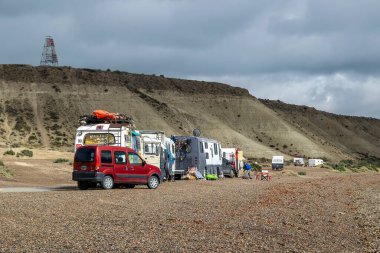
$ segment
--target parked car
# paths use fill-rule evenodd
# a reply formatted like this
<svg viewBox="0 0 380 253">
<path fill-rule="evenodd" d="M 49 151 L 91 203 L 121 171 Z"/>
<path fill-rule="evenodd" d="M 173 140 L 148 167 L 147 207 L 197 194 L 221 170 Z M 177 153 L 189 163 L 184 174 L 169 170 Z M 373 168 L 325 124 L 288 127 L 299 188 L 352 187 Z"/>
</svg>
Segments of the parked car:
<svg viewBox="0 0 380 253">
<path fill-rule="evenodd" d="M 78 182 L 78 188 L 82 190 L 92 187 L 96 187 L 99 183 L 104 189 L 111 189 L 116 185 L 123 185 L 127 188 L 132 188 L 136 185 L 145 184 L 151 189 L 156 189 L 162 181 L 161 172 L 159 168 L 145 162 L 133 149 L 125 147 L 109 146 L 80 146 L 75 153 L 73 168 L 72 179 Z"/>
</svg>

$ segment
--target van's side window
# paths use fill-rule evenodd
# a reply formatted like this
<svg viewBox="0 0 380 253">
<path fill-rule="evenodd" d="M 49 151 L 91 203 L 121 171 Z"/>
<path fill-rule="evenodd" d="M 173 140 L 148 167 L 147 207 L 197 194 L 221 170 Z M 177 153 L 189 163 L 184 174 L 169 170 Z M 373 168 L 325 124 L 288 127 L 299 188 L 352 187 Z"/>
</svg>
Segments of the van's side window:
<svg viewBox="0 0 380 253">
<path fill-rule="evenodd" d="M 209 159 L 209 153 L 206 152 L 206 159 Z"/>
<path fill-rule="evenodd" d="M 205 149 L 208 149 L 208 144 L 209 143 L 205 142 Z"/>
<path fill-rule="evenodd" d="M 133 153 L 128 153 L 128 158 L 130 162 L 131 165 L 142 165 L 142 160 L 137 154 Z"/>
<path fill-rule="evenodd" d="M 216 143 L 214 143 L 214 154 L 217 155 L 218 153 L 218 148 Z"/>
<path fill-rule="evenodd" d="M 112 163 L 112 158 L 111 151 L 107 150 L 103 150 L 102 152 L 101 150 L 101 163 Z"/>
<path fill-rule="evenodd" d="M 204 153 L 203 142 L 200 142 L 200 153 Z"/>
<path fill-rule="evenodd" d="M 117 164 L 125 164 L 126 162 L 126 153 L 122 151 L 116 151 L 114 152 L 115 162 Z"/>
</svg>

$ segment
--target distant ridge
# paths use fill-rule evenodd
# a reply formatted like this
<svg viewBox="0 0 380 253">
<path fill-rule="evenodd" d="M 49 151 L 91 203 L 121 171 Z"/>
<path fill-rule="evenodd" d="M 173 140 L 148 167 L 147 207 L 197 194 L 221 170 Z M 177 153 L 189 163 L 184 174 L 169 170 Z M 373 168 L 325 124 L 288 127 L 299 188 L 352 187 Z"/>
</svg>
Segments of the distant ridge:
<svg viewBox="0 0 380 253">
<path fill-rule="evenodd" d="M 241 147 L 248 157 L 264 157 L 269 158 L 273 155 L 282 154 L 288 156 L 321 157 L 332 160 L 354 159 L 362 156 L 371 155 L 380 157 L 380 120 L 371 118 L 336 115 L 320 111 L 304 106 L 289 105 L 282 102 L 258 99 L 253 96 L 245 89 L 220 83 L 177 79 L 162 76 L 127 73 L 129 72 L 87 69 L 79 69 L 68 67 L 35 67 L 28 65 L 0 65 L 0 146 L 31 146 L 72 150 L 79 115 L 90 114 L 95 109 L 126 113 L 135 119 L 137 129 L 156 129 L 165 131 L 169 136 L 173 134 L 190 135 L 195 128 L 200 128 L 202 136 L 218 139 L 226 147 Z"/>
</svg>

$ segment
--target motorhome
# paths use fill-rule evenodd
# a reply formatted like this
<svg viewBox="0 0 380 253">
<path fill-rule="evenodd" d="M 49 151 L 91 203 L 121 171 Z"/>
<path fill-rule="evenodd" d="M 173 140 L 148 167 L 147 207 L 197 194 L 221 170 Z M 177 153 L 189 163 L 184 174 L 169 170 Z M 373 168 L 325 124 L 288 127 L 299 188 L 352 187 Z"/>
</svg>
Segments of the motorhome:
<svg viewBox="0 0 380 253">
<path fill-rule="evenodd" d="M 308 162 L 308 166 L 313 167 L 320 165 L 323 165 L 324 161 L 321 159 L 309 159 Z"/>
<path fill-rule="evenodd" d="M 272 159 L 272 169 L 275 170 L 282 170 L 284 166 L 284 156 L 273 156 Z"/>
<path fill-rule="evenodd" d="M 215 140 L 211 139 L 192 136 L 172 136 L 172 140 L 175 142 L 176 148 L 176 163 L 175 174 L 180 175 L 184 174 L 191 168 L 195 168 L 204 176 L 207 174 L 221 174 L 222 158 L 221 146 L 219 142 Z"/>
<path fill-rule="evenodd" d="M 174 141 L 169 138 L 165 136 L 165 132 L 161 131 L 153 130 L 139 130 L 140 137 L 141 155 L 144 160 L 148 163 L 156 166 L 160 168 L 163 172 L 165 176 L 169 176 L 165 174 L 166 170 L 171 175 L 175 169 L 175 156 L 176 158 L 175 150 L 175 146 Z"/>
<path fill-rule="evenodd" d="M 139 136 L 138 132 L 133 130 L 130 124 L 116 123 L 99 123 L 97 124 L 88 124 L 81 126 L 76 130 L 75 145 L 75 150 L 80 147 L 84 145 L 102 145 L 115 146 L 128 147 L 133 149 L 134 151 L 139 152 L 140 150 L 140 143 Z"/>
</svg>

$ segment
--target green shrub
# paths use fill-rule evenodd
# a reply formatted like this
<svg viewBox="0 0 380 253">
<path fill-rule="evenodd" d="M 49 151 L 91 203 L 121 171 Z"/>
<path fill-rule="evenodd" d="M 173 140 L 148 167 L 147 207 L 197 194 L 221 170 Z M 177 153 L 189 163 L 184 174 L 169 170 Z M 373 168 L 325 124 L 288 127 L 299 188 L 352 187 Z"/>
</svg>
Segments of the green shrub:
<svg viewBox="0 0 380 253">
<path fill-rule="evenodd" d="M 5 155 L 15 155 L 15 152 L 11 149 L 6 151 L 2 154 Z"/>
<path fill-rule="evenodd" d="M 341 172 L 346 171 L 346 169 L 345 165 L 340 163 L 341 164 L 335 164 L 333 167 L 334 170 L 341 171 Z"/>
<path fill-rule="evenodd" d="M 299 170 L 298 175 L 302 176 L 306 175 L 306 172 L 304 171 L 300 171 Z"/>
<path fill-rule="evenodd" d="M 16 157 L 23 157 L 21 156 L 33 157 L 33 151 L 29 150 L 25 150 L 27 149 L 23 150 L 19 153 L 16 154 Z"/>
<path fill-rule="evenodd" d="M 252 170 L 255 171 L 260 171 L 262 167 L 263 166 L 258 165 L 260 164 L 254 163 L 252 165 Z"/>
<path fill-rule="evenodd" d="M 59 158 L 55 160 L 54 163 L 62 163 L 69 162 L 69 160 L 64 158 Z"/>
<path fill-rule="evenodd" d="M 13 173 L 8 169 L 6 167 L 3 162 L 3 161 L 0 160 L 0 177 L 11 178 L 13 177 Z"/>
</svg>

